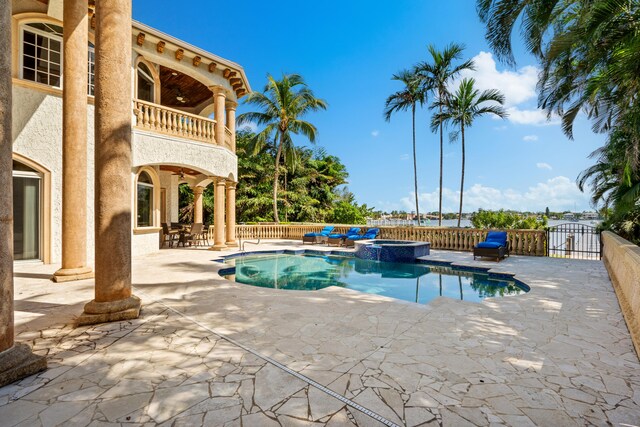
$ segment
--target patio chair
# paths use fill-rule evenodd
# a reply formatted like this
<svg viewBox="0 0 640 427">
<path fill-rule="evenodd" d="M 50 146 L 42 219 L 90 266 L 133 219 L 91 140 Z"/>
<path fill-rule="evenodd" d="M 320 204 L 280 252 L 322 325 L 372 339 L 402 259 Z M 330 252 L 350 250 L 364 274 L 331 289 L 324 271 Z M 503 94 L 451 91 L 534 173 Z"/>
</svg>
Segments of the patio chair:
<svg viewBox="0 0 640 427">
<path fill-rule="evenodd" d="M 325 226 L 320 232 L 316 232 L 306 233 L 303 237 L 303 243 L 312 243 L 312 244 L 325 242 L 327 237 L 333 230 L 335 226 Z"/>
<path fill-rule="evenodd" d="M 331 234 L 327 236 L 327 245 L 335 245 L 340 246 L 344 245 L 344 242 L 347 237 L 352 236 L 359 235 L 360 231 L 360 227 L 351 227 L 346 233 L 340 234 Z"/>
<path fill-rule="evenodd" d="M 509 243 L 507 239 L 507 232 L 503 231 L 489 231 L 484 242 L 481 242 L 476 245 L 473 250 L 474 260 L 478 257 L 485 257 L 496 258 L 497 263 L 506 256 L 509 256 Z"/>
<path fill-rule="evenodd" d="M 355 241 L 360 240 L 368 240 L 375 239 L 379 235 L 380 229 L 378 228 L 371 228 L 366 231 L 363 235 L 352 235 L 345 238 L 345 247 L 355 247 Z"/>
<path fill-rule="evenodd" d="M 173 247 L 173 242 L 178 243 L 179 234 L 178 230 L 171 230 L 168 224 L 167 223 L 163 223 L 161 224 L 162 228 L 163 238 L 162 242 L 162 246 L 163 248 L 166 243 L 168 243 L 170 248 Z"/>
<path fill-rule="evenodd" d="M 200 244 L 205 245 L 205 238 L 203 235 L 204 231 L 204 227 L 202 223 L 194 223 L 191 227 L 191 229 L 182 236 L 182 240 L 183 246 L 186 244 L 197 246 Z"/>
</svg>

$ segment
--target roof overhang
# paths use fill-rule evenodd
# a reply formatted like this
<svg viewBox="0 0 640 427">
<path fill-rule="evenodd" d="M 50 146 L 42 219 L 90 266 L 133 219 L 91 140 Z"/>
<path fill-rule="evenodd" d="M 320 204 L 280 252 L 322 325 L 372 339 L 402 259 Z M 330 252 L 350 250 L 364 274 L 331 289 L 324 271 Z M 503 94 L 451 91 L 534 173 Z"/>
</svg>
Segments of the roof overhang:
<svg viewBox="0 0 640 427">
<path fill-rule="evenodd" d="M 163 41 L 163 47 L 173 51 L 182 50 L 185 58 L 189 58 L 193 61 L 197 61 L 198 66 L 208 67 L 210 72 L 220 71 L 225 79 L 227 79 L 236 92 L 239 98 L 250 92 L 251 88 L 243 68 L 238 64 L 211 53 L 174 37 L 154 28 L 134 20 L 132 24 L 132 34 L 137 38 L 142 32 L 145 42 L 148 41 L 157 44 Z"/>
</svg>

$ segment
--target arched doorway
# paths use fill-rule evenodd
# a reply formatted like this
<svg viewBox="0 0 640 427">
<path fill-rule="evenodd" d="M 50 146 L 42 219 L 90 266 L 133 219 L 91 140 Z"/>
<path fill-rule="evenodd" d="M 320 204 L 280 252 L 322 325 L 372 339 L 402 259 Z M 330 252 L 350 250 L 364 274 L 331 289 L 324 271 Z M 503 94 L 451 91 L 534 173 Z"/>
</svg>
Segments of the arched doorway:
<svg viewBox="0 0 640 427">
<path fill-rule="evenodd" d="M 43 260 L 43 229 L 42 210 L 43 174 L 19 161 L 13 159 L 13 202 L 14 236 L 14 260 Z"/>
</svg>

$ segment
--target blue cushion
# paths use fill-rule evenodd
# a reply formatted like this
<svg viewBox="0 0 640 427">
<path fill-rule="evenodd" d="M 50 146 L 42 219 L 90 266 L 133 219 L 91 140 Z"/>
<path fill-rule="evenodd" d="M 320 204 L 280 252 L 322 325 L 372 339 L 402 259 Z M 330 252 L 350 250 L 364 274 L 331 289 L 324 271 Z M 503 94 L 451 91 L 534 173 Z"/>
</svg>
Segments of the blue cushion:
<svg viewBox="0 0 640 427">
<path fill-rule="evenodd" d="M 502 243 L 502 244 L 506 243 L 507 239 L 507 232 L 501 231 L 489 231 L 485 240 L 485 241 L 489 242 L 489 241 Z"/>
<path fill-rule="evenodd" d="M 503 246 L 505 245 L 495 241 L 484 241 L 486 242 L 482 242 L 478 243 L 476 247 L 481 248 L 498 248 Z"/>
<path fill-rule="evenodd" d="M 346 233 L 347 237 L 349 235 L 356 235 L 360 232 L 360 228 L 356 227 L 351 227 Z"/>
<path fill-rule="evenodd" d="M 334 227 L 335 226 L 326 226 L 319 232 L 313 232 L 304 234 L 304 237 L 310 237 L 327 236 L 333 231 Z"/>
</svg>

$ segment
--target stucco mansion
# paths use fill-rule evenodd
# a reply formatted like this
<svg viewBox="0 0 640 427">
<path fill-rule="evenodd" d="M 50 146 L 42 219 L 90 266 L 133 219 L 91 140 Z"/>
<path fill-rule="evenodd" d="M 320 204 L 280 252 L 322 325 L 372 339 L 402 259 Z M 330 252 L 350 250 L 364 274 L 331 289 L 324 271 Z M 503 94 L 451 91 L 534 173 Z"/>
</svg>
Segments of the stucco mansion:
<svg viewBox="0 0 640 427">
<path fill-rule="evenodd" d="M 202 223 L 202 192 L 207 185 L 214 185 L 214 251 L 235 245 L 235 191 L 237 179 L 237 158 L 235 152 L 235 115 L 238 99 L 250 91 L 243 67 L 131 19 L 131 0 L 1 0 L 0 5 L 0 116 L 1 122 L 0 209 L 0 279 L 3 292 L 0 324 L 0 358 L 16 351 L 13 340 L 12 262 L 61 263 L 52 280 L 62 282 L 95 276 L 96 298 L 87 304 L 78 322 L 84 324 L 138 317 L 141 301 L 131 293 L 131 257 L 160 250 L 163 223 L 179 222 L 179 185 L 188 184 L 194 192 L 194 223 Z"/>
</svg>

